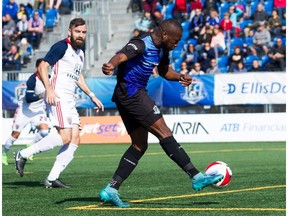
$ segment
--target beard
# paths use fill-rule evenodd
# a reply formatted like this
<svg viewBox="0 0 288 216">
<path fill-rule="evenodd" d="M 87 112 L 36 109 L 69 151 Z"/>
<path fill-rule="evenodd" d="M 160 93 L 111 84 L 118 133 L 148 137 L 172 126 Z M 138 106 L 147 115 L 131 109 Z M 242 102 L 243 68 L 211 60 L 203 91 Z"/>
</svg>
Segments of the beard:
<svg viewBox="0 0 288 216">
<path fill-rule="evenodd" d="M 85 42 L 83 38 L 77 37 L 79 38 L 75 38 L 73 37 L 75 36 L 71 35 L 71 39 L 70 39 L 72 46 L 73 47 L 79 49 L 83 48 Z"/>
</svg>

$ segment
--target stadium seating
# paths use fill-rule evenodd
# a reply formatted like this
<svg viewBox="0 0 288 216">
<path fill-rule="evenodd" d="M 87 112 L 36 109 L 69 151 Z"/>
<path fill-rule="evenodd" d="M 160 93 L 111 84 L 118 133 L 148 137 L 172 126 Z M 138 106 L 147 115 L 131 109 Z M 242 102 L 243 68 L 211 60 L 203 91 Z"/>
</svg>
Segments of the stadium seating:
<svg viewBox="0 0 288 216">
<path fill-rule="evenodd" d="M 195 47 L 197 44 L 197 39 L 191 38 L 187 40 L 187 44 L 193 44 Z"/>
<path fill-rule="evenodd" d="M 175 48 L 172 52 L 172 56 L 171 56 L 173 61 L 177 59 L 182 57 L 183 53 L 183 49 L 178 47 L 179 48 Z"/>
<path fill-rule="evenodd" d="M 235 46 L 239 46 L 241 49 L 243 46 L 243 42 L 242 38 L 232 38 L 230 42 L 230 53 L 233 53 L 234 49 Z"/>
<path fill-rule="evenodd" d="M 167 5 L 165 9 L 164 19 L 168 19 L 173 18 L 173 13 L 175 6 L 175 4 L 171 3 L 167 4 Z"/>
<path fill-rule="evenodd" d="M 46 11 L 46 19 L 45 24 L 47 31 L 53 31 L 53 27 L 55 26 L 55 21 L 57 17 L 57 10 L 55 9 L 50 9 Z"/>
<path fill-rule="evenodd" d="M 243 19 L 240 23 L 239 21 L 239 26 L 243 31 L 244 29 L 244 28 L 250 24 L 252 24 L 252 20 Z"/>
<path fill-rule="evenodd" d="M 250 70 L 252 67 L 252 62 L 255 60 L 259 60 L 259 57 L 257 56 L 252 55 L 248 55 L 244 60 L 245 66 L 247 70 Z"/>
<path fill-rule="evenodd" d="M 272 60 L 269 56 L 265 55 L 263 57 L 262 55 L 261 62 L 261 67 L 263 71 L 266 71 L 266 64 L 272 61 Z"/>
<path fill-rule="evenodd" d="M 225 12 L 228 12 L 229 11 L 230 3 L 226 1 L 225 1 L 221 3 L 220 6 L 219 11 L 219 15 L 220 19 L 223 19 Z"/>
<path fill-rule="evenodd" d="M 179 72 L 181 69 L 181 63 L 183 62 L 183 58 L 179 58 L 177 59 L 173 62 L 174 68 L 175 71 Z"/>
<path fill-rule="evenodd" d="M 226 67 L 228 64 L 229 57 L 225 55 L 221 56 L 218 58 L 218 66 L 219 68 Z"/>
</svg>

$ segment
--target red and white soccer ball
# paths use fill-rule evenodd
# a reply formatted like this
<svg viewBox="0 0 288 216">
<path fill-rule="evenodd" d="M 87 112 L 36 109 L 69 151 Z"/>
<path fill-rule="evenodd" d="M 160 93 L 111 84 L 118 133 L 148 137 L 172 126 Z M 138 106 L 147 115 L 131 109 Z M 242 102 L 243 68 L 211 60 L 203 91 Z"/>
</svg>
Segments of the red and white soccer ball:
<svg viewBox="0 0 288 216">
<path fill-rule="evenodd" d="M 232 178 L 232 172 L 229 166 L 225 163 L 221 161 L 217 161 L 210 163 L 206 168 L 205 172 L 211 175 L 216 174 L 222 174 L 224 177 L 221 181 L 217 183 L 212 185 L 212 187 L 217 188 L 221 188 L 226 186 L 231 182 Z"/>
</svg>

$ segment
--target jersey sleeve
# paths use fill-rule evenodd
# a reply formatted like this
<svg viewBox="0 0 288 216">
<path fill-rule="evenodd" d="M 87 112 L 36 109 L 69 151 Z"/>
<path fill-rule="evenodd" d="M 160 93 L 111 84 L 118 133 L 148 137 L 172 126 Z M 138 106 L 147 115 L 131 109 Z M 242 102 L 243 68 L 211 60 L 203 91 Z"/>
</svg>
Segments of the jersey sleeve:
<svg viewBox="0 0 288 216">
<path fill-rule="evenodd" d="M 122 53 L 126 55 L 128 59 L 131 59 L 140 54 L 144 52 L 145 48 L 145 43 L 140 39 L 133 39 L 129 41 L 129 43 L 124 46 L 118 53 Z"/>
<path fill-rule="evenodd" d="M 33 74 L 34 75 L 30 76 L 26 83 L 27 87 L 25 97 L 25 99 L 27 103 L 31 103 L 36 101 L 40 99 L 38 95 L 35 95 L 36 80 L 36 76 Z"/>
<path fill-rule="evenodd" d="M 63 57 L 68 47 L 67 41 L 63 40 L 54 44 L 50 49 L 44 58 L 44 61 L 48 62 L 50 66 L 54 65 L 57 61 Z"/>
</svg>

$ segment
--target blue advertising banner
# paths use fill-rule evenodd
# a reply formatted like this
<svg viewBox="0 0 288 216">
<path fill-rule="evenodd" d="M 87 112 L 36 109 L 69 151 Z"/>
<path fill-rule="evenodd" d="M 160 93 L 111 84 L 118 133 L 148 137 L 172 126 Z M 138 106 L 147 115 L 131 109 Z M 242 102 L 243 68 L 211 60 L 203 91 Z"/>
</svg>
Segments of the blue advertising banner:
<svg viewBox="0 0 288 216">
<path fill-rule="evenodd" d="M 160 77 L 151 77 L 148 83 L 147 89 L 150 97 L 155 101 L 158 106 L 168 107 L 187 106 L 195 104 L 200 105 L 213 105 L 236 104 L 285 104 L 286 87 L 285 78 L 285 73 L 275 73 L 260 73 L 238 74 L 229 74 L 209 75 L 193 76 L 193 81 L 191 85 L 187 87 L 183 87 L 179 82 L 174 82 L 168 81 Z M 95 94 L 102 102 L 105 108 L 114 108 L 117 106 L 111 100 L 116 82 L 116 77 L 109 77 L 105 78 L 90 78 L 86 79 L 87 84 Z M 26 87 L 25 82 L 15 81 L 2 81 L 2 109 L 16 109 L 18 100 L 25 95 Z M 76 89 L 75 96 L 77 103 L 77 108 L 93 108 L 94 105 L 88 96 L 79 89 Z M 229 88 L 227 91 L 227 85 Z"/>
</svg>

